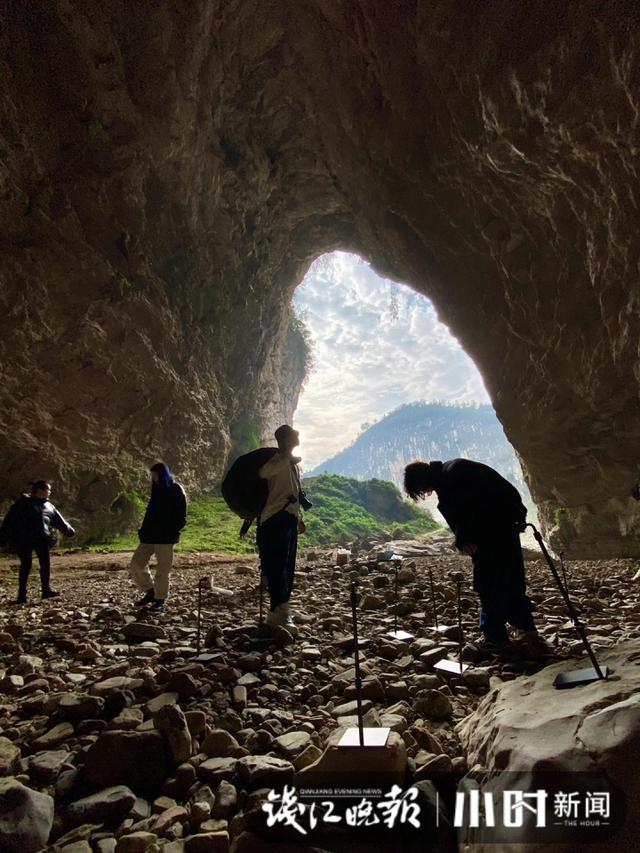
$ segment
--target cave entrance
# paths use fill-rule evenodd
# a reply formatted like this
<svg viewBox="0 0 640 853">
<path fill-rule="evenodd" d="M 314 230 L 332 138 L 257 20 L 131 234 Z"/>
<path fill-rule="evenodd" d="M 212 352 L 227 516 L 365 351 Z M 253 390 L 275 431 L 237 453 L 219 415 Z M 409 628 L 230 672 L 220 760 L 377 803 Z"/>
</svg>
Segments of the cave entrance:
<svg viewBox="0 0 640 853">
<path fill-rule="evenodd" d="M 332 472 L 362 480 L 374 477 L 392 481 L 401 488 L 404 465 L 415 459 L 473 458 L 491 465 L 515 484 L 533 516 L 535 511 L 519 462 L 496 416 L 477 367 L 445 325 L 440 322 L 432 302 L 410 287 L 382 278 L 359 256 L 339 251 L 318 257 L 293 295 L 294 310 L 312 349 L 312 366 L 300 396 L 295 415 L 295 427 L 300 430 L 302 465 L 306 476 Z M 426 504 L 440 522 L 434 496 Z"/>
</svg>

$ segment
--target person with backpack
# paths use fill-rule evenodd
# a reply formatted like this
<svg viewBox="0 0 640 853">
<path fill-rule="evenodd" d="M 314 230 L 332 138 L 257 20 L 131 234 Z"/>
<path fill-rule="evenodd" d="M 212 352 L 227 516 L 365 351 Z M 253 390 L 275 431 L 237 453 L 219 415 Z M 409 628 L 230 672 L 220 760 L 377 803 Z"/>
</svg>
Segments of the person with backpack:
<svg viewBox="0 0 640 853">
<path fill-rule="evenodd" d="M 526 593 L 524 562 L 519 537 L 525 526 L 527 511 L 516 488 L 488 465 L 465 459 L 455 459 L 444 462 L 413 462 L 405 468 L 404 487 L 407 494 L 415 501 L 435 491 L 439 499 L 438 508 L 455 536 L 455 546 L 473 559 L 473 586 L 481 601 L 480 625 L 489 647 L 503 647 L 510 641 L 505 622 L 524 632 L 525 639 L 535 642 L 538 637 L 532 614 L 532 604 Z"/>
<path fill-rule="evenodd" d="M 55 529 L 60 531 L 69 538 L 75 535 L 75 530 L 66 521 L 49 499 L 51 492 L 51 484 L 44 480 L 39 480 L 30 483 L 30 494 L 22 494 L 10 507 L 0 528 L 0 543 L 7 545 L 17 553 L 20 561 L 18 597 L 15 604 L 23 604 L 27 602 L 28 579 L 32 566 L 32 557 L 34 551 L 39 561 L 42 600 L 59 596 L 59 592 L 52 589 L 50 583 L 50 548 L 55 542 Z"/>
<path fill-rule="evenodd" d="M 135 602 L 135 606 L 140 607 L 150 605 L 152 610 L 161 610 L 164 606 L 170 587 L 169 575 L 172 568 L 174 546 L 179 540 L 181 532 L 186 525 L 187 507 L 186 495 L 183 488 L 174 478 L 168 466 L 163 463 L 155 463 L 150 469 L 152 481 L 151 486 L 151 495 L 139 533 L 140 543 L 133 554 L 129 567 L 130 575 L 133 581 L 144 594 L 142 598 Z M 157 565 L 154 579 L 151 574 L 148 563 L 155 553 Z"/>
<path fill-rule="evenodd" d="M 299 433 L 286 423 L 274 431 L 279 450 L 258 470 L 259 477 L 267 482 L 267 499 L 258 517 L 257 542 L 262 570 L 267 579 L 270 599 L 270 609 L 266 618 L 266 624 L 272 626 L 280 625 L 289 626 L 294 624 L 289 604 L 294 582 L 298 533 L 304 533 L 306 528 L 301 516 L 301 489 L 298 465 L 301 459 L 293 455 L 293 449 L 299 445 Z"/>
</svg>

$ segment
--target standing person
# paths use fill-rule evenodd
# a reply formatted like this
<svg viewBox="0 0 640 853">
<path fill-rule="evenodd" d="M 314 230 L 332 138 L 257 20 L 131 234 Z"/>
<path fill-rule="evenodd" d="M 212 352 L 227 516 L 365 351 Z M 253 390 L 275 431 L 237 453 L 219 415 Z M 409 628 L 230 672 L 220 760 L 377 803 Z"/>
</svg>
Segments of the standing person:
<svg viewBox="0 0 640 853">
<path fill-rule="evenodd" d="M 268 482 L 268 499 L 260 514 L 257 535 L 257 541 L 262 570 L 267 579 L 270 598 L 270 609 L 266 619 L 266 625 L 294 625 L 289 603 L 294 581 L 298 533 L 304 533 L 306 528 L 300 512 L 300 476 L 298 466 L 301 458 L 293 456 L 293 449 L 299 445 L 299 433 L 288 425 L 282 425 L 274 432 L 279 451 L 259 469 L 259 476 Z"/>
<path fill-rule="evenodd" d="M 430 463 L 418 461 L 405 467 L 404 489 L 414 501 L 435 491 L 439 500 L 438 509 L 455 535 L 455 544 L 458 549 L 473 558 L 473 586 L 479 597 L 481 605 L 480 626 L 489 644 L 503 645 L 509 641 L 506 622 L 525 633 L 526 638 L 538 637 L 532 615 L 532 604 L 526 593 L 524 563 L 519 536 L 524 527 L 527 511 L 516 488 L 493 469 L 481 463 L 464 459 L 455 459 L 444 462 L 435 461 Z"/>
<path fill-rule="evenodd" d="M 23 494 L 11 506 L 0 528 L 0 541 L 8 544 L 15 549 L 20 559 L 19 586 L 17 604 L 26 604 L 28 580 L 32 565 L 32 555 L 34 550 L 39 561 L 42 599 L 58 597 L 59 593 L 50 587 L 50 548 L 54 540 L 54 529 L 60 530 L 67 537 L 75 536 L 75 532 L 49 500 L 52 485 L 44 480 L 38 480 L 29 484 L 31 488 L 30 494 Z"/>
<path fill-rule="evenodd" d="M 151 497 L 139 533 L 140 543 L 132 556 L 129 569 L 132 580 L 144 593 L 143 597 L 135 603 L 136 607 L 151 604 L 154 610 L 162 610 L 169 591 L 169 574 L 172 568 L 174 545 L 179 541 L 180 533 L 186 524 L 187 504 L 184 489 L 174 478 L 169 468 L 163 463 L 155 463 L 150 469 L 152 481 L 151 486 Z M 152 554 L 156 554 L 157 566 L 154 580 L 148 565 Z"/>
</svg>

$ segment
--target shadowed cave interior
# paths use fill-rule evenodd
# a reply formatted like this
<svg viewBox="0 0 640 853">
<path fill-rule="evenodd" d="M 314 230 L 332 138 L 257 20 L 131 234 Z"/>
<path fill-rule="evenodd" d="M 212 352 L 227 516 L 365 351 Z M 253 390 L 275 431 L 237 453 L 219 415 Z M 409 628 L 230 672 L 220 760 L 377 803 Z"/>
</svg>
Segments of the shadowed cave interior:
<svg viewBox="0 0 640 853">
<path fill-rule="evenodd" d="M 269 436 L 275 424 L 292 419 L 305 373 L 290 336 L 292 295 L 314 259 L 335 249 L 358 254 L 380 274 L 425 294 L 481 372 L 497 415 L 520 460 L 547 539 L 566 556 L 569 581 L 597 652 L 615 676 L 571 691 L 555 691 L 552 677 L 585 661 L 584 651 L 539 552 L 526 552 L 528 585 L 549 656 L 482 657 L 476 598 L 467 579 L 459 601 L 450 571 L 469 571 L 468 559 L 450 551 L 450 537 L 434 538 L 420 555 L 405 554 L 399 588 L 375 541 L 347 556 L 328 549 L 301 553 L 296 588 L 297 624 L 274 635 L 257 630 L 256 559 L 180 553 L 172 579 L 171 607 L 158 616 L 133 610 L 124 554 L 84 554 L 53 558 L 61 599 L 0 608 L 1 675 L 0 804 L 6 807 L 0 838 L 10 852 L 110 853 L 308 850 L 294 831 L 269 837 L 260 821 L 267 788 L 308 781 L 341 768 L 334 741 L 356 718 L 355 657 L 349 601 L 351 579 L 359 579 L 365 714 L 369 726 L 390 728 L 388 744 L 372 763 L 385 779 L 417 784 L 425 817 L 442 816 L 443 833 L 408 840 L 408 850 L 456 850 L 451 824 L 456 786 L 474 766 L 481 770 L 593 772 L 634 802 L 637 708 L 639 505 L 629 494 L 638 480 L 639 268 L 637 154 L 640 86 L 637 5 L 619 0 L 580 3 L 322 0 L 195 0 L 189 3 L 62 2 L 2 3 L 0 41 L 0 209 L 2 252 L 0 267 L 0 493 L 7 502 L 34 472 L 55 482 L 55 498 L 88 534 L 106 524 L 129 491 L 145 484 L 148 463 L 164 457 L 191 495 L 214 489 L 249 435 Z M 397 839 L 342 837 L 320 838 L 317 850 L 397 849 Z M 638 836 L 638 814 L 629 807 L 619 836 L 604 832 L 598 850 L 622 850 Z M 458 613 L 470 670 L 458 679 L 439 675 L 435 664 L 459 649 Z M 197 661 L 196 589 L 206 577 L 202 646 L 212 658 Z M 18 564 L 2 559 L 2 589 L 14 590 Z M 413 637 L 407 642 L 388 639 L 396 615 Z M 547 847 L 557 853 L 575 849 L 576 834 Z M 465 839 L 478 851 L 491 841 L 480 831 Z M 431 631 L 433 612 L 450 633 Z"/>
</svg>

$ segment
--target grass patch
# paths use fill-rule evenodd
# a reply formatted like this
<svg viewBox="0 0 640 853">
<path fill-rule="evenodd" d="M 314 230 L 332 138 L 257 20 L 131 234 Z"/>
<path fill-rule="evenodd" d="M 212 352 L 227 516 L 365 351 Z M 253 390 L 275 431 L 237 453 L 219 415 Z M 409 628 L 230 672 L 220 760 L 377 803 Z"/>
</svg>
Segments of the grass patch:
<svg viewBox="0 0 640 853">
<path fill-rule="evenodd" d="M 393 483 L 379 480 L 360 481 L 337 475 L 323 475 L 305 481 L 305 490 L 315 506 L 304 515 L 308 533 L 301 539 L 301 546 L 335 545 L 344 543 L 356 537 L 386 532 L 393 535 L 401 531 L 412 536 L 424 535 L 441 528 L 428 513 L 404 500 Z M 221 497 L 214 495 L 202 495 L 189 500 L 187 524 L 176 550 L 184 552 L 213 552 L 231 554 L 255 554 L 255 524 L 245 541 L 238 538 L 241 520 L 229 510 Z M 118 551 L 135 549 L 139 541 L 136 531 L 113 538 L 102 544 L 94 544 L 91 550 Z M 143 501 L 137 508 L 139 516 L 138 527 L 146 505 Z"/>
<path fill-rule="evenodd" d="M 203 495 L 194 498 L 188 502 L 188 510 L 187 525 L 175 550 L 185 552 L 193 552 L 206 551 L 233 554 L 255 553 L 255 545 L 251 532 L 244 542 L 237 537 L 242 522 L 237 516 L 229 511 L 222 497 Z M 139 542 L 137 531 L 119 536 L 105 544 L 93 546 L 98 550 L 118 551 L 135 549 Z"/>
</svg>

